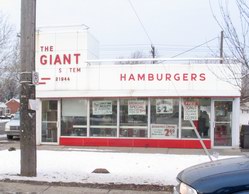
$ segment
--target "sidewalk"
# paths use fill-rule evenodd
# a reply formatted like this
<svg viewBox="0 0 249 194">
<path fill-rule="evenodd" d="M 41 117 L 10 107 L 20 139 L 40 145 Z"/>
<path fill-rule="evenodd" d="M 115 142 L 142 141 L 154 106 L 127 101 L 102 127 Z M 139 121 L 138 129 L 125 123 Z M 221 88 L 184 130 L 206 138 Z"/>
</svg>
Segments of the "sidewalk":
<svg viewBox="0 0 249 194">
<path fill-rule="evenodd" d="M 51 150 L 66 151 L 75 150 L 92 151 L 101 152 L 99 151 L 111 152 L 132 153 L 147 153 L 152 154 L 150 153 L 161 154 L 166 154 L 187 155 L 206 155 L 204 149 L 187 149 L 167 148 L 159 148 L 129 147 L 91 147 L 75 146 L 71 146 L 51 145 L 38 145 L 37 148 L 39 150 Z M 207 149 L 211 156 L 216 154 L 229 156 L 236 155 L 249 155 L 249 150 L 245 150 L 230 148 L 222 148 L 218 149 Z"/>
<path fill-rule="evenodd" d="M 111 189 L 105 189 L 89 188 L 85 187 L 67 186 L 57 186 L 46 184 L 29 184 L 25 183 L 7 182 L 1 182 L 0 180 L 0 193 L 9 193 L 13 194 L 28 193 L 39 194 L 37 193 L 48 194 L 99 194 L 169 194 L 172 192 L 160 191 L 151 191 L 131 190 Z"/>
</svg>

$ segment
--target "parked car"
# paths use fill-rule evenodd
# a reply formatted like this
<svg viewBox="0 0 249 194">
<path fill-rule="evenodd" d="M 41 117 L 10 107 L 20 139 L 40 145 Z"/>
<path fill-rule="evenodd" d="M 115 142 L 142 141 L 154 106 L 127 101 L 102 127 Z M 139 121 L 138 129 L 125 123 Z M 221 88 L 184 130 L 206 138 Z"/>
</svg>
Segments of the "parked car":
<svg viewBox="0 0 249 194">
<path fill-rule="evenodd" d="M 13 139 L 14 135 L 15 136 L 19 137 L 20 135 L 20 113 L 18 112 L 16 113 L 15 113 L 14 117 L 7 123 L 6 123 L 5 127 L 5 131 L 7 135 L 7 139 Z"/>
<path fill-rule="evenodd" d="M 174 194 L 218 194 L 242 194 L 249 193 L 249 156 L 242 157 L 237 157 L 226 159 L 219 160 L 212 162 L 205 163 L 193 166 L 186 169 L 180 172 L 177 176 L 177 180 L 179 183 L 174 189 Z"/>
</svg>

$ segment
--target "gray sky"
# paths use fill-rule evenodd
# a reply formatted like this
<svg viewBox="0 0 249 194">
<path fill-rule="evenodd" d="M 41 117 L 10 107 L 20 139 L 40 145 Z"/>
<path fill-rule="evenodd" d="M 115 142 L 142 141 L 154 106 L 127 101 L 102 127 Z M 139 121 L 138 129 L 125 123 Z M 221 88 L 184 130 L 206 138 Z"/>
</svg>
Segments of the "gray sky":
<svg viewBox="0 0 249 194">
<path fill-rule="evenodd" d="M 37 27 L 44 26 L 73 25 L 84 24 L 90 27 L 90 31 L 100 43 L 100 54 L 101 58 L 115 58 L 121 56 L 128 56 L 134 51 L 138 50 L 143 51 L 144 55 L 149 55 L 150 48 L 150 44 L 153 43 L 160 57 L 171 57 L 203 43 L 217 37 L 217 38 L 206 45 L 178 57 L 205 57 L 211 54 L 209 47 L 214 51 L 218 50 L 219 38 L 221 29 L 213 18 L 210 6 L 210 1 L 214 11 L 218 16 L 218 7 L 217 0 L 118 0 L 37 0 Z M 16 30 L 20 31 L 20 0 L 0 0 L 0 10 L 9 17 L 10 22 L 16 26 Z M 140 17 L 137 19 L 136 13 Z M 142 24 L 139 22 L 139 18 Z"/>
</svg>

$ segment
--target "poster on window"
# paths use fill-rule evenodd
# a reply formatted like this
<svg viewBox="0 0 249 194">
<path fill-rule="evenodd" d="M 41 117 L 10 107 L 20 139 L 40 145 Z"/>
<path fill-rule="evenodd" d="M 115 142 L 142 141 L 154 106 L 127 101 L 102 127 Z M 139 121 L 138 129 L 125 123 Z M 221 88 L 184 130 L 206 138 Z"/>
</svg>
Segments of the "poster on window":
<svg viewBox="0 0 249 194">
<path fill-rule="evenodd" d="M 93 111 L 93 115 L 111 115 L 112 113 L 112 101 L 93 101 L 92 104 Z"/>
<path fill-rule="evenodd" d="M 156 102 L 156 114 L 169 114 L 173 113 L 173 99 L 157 99 Z"/>
<path fill-rule="evenodd" d="M 146 115 L 146 101 L 140 100 L 132 100 L 128 101 L 128 115 Z"/>
<path fill-rule="evenodd" d="M 177 125 L 163 124 L 151 124 L 151 137 L 154 138 L 173 138 L 177 137 Z"/>
<path fill-rule="evenodd" d="M 198 120 L 198 106 L 197 102 L 191 101 L 187 101 L 185 102 L 184 103 L 185 106 L 184 111 L 184 120 Z"/>
</svg>

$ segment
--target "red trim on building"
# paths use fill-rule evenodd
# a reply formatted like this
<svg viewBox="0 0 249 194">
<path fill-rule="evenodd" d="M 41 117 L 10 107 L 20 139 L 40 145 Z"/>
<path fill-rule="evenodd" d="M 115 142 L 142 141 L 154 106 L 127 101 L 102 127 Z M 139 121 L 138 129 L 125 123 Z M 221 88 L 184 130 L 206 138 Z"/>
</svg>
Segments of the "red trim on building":
<svg viewBox="0 0 249 194">
<path fill-rule="evenodd" d="M 51 80 L 51 78 L 47 77 L 43 77 L 45 78 L 41 78 L 41 80 Z"/>
<path fill-rule="evenodd" d="M 37 84 L 42 85 L 46 84 L 46 82 L 40 82 Z"/>
<path fill-rule="evenodd" d="M 60 137 L 60 145 L 73 146 L 98 146 L 119 147 L 141 147 L 162 148 L 186 148 L 201 149 L 202 147 L 200 141 L 196 139 L 196 140 L 190 139 L 192 140 L 184 139 L 135 139 L 113 138 L 82 138 Z M 205 145 L 209 150 L 211 147 L 211 140 L 203 140 Z"/>
</svg>

